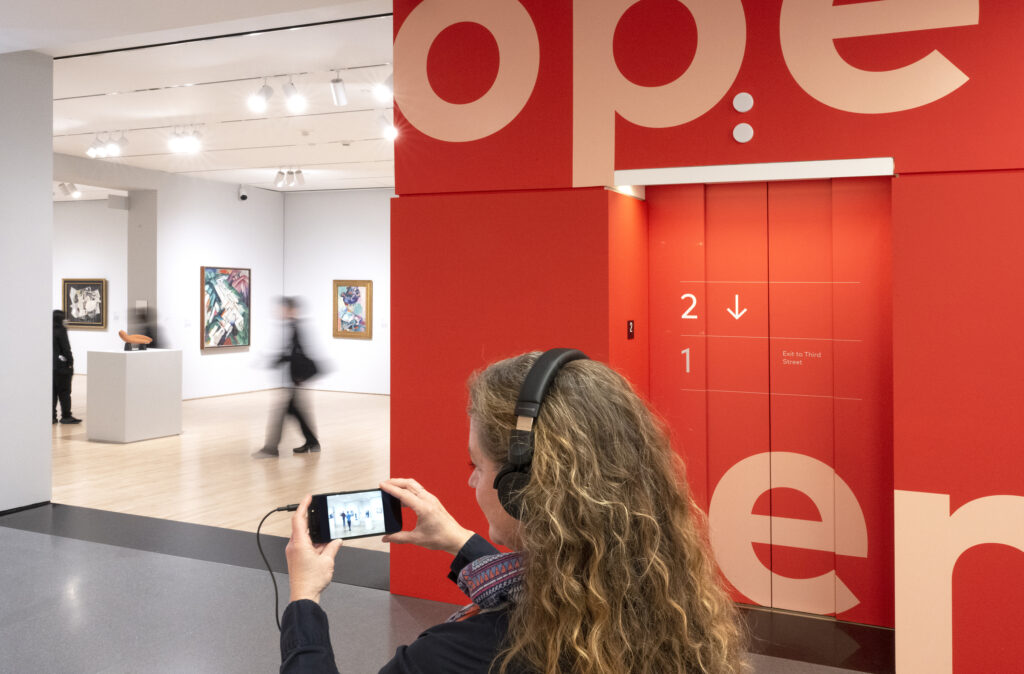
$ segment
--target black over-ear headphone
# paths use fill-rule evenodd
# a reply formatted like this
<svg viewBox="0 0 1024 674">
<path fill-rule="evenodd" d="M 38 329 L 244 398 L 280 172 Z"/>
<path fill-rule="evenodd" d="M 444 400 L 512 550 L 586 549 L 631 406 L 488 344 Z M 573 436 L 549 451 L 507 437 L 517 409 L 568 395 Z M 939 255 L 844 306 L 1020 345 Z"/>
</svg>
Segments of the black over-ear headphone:
<svg viewBox="0 0 1024 674">
<path fill-rule="evenodd" d="M 516 425 L 511 434 L 508 461 L 496 475 L 493 485 L 497 491 L 499 500 L 504 509 L 516 519 L 520 519 L 522 507 L 520 492 L 528 485 L 534 447 L 533 424 L 537 417 L 545 394 L 562 366 L 573 360 L 588 358 L 584 353 L 575 349 L 557 348 L 546 351 L 538 357 L 528 373 L 521 388 L 515 409 Z"/>
</svg>

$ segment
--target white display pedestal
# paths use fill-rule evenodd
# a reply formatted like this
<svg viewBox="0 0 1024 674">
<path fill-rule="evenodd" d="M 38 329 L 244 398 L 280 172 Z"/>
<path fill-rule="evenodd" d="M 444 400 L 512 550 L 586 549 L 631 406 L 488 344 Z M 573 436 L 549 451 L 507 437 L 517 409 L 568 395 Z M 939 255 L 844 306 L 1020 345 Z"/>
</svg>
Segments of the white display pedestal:
<svg viewBox="0 0 1024 674">
<path fill-rule="evenodd" d="M 86 424 L 88 440 L 123 443 L 180 434 L 182 426 L 182 355 L 180 350 L 150 349 L 145 351 L 91 351 L 87 352 L 88 382 Z"/>
</svg>

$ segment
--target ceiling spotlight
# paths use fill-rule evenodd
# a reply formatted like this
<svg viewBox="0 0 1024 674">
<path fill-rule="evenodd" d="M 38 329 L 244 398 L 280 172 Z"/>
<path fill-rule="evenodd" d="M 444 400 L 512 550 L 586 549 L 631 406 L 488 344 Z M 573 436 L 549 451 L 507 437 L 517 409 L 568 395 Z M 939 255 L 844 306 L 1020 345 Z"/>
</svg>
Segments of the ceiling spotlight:
<svg viewBox="0 0 1024 674">
<path fill-rule="evenodd" d="M 339 107 L 346 105 L 348 101 L 344 83 L 340 77 L 340 73 L 335 72 L 336 77 L 330 81 L 331 92 L 334 105 Z"/>
<path fill-rule="evenodd" d="M 306 110 L 308 103 L 306 97 L 299 93 L 290 78 L 289 80 L 282 88 L 282 92 L 286 100 L 286 106 L 289 111 L 294 114 L 300 114 Z"/>
<path fill-rule="evenodd" d="M 398 135 L 398 131 L 394 124 L 382 115 L 380 118 L 381 132 L 384 138 L 389 141 L 394 141 Z"/>
<path fill-rule="evenodd" d="M 290 187 L 295 185 L 296 179 L 294 170 L 289 169 L 286 173 L 285 185 Z"/>
<path fill-rule="evenodd" d="M 301 185 L 299 186 L 305 185 L 305 181 L 303 171 L 300 169 L 295 169 L 295 180 L 296 184 Z"/>
<path fill-rule="evenodd" d="M 107 157 L 117 157 L 121 155 L 121 144 L 113 138 L 113 134 L 111 133 L 104 147 Z"/>
<path fill-rule="evenodd" d="M 85 151 L 90 158 L 106 158 L 109 154 L 107 145 L 109 144 L 103 141 L 99 138 L 99 134 L 97 134 L 91 146 Z"/>
<path fill-rule="evenodd" d="M 286 178 L 285 174 L 283 170 L 279 169 L 274 179 L 274 183 L 275 187 L 283 187 L 285 183 Z"/>
<path fill-rule="evenodd" d="M 62 194 L 66 197 L 70 197 L 71 193 L 70 189 L 67 183 L 61 182 L 58 187 Z"/>
<path fill-rule="evenodd" d="M 253 112 L 259 114 L 264 113 L 267 109 L 269 100 L 273 94 L 273 89 L 264 81 L 263 85 L 255 92 L 248 97 L 247 102 L 249 109 Z"/>
<path fill-rule="evenodd" d="M 187 131 L 183 130 L 181 131 L 175 130 L 168 141 L 168 147 L 171 152 L 181 154 L 196 154 L 201 150 L 202 146 L 200 133 L 194 128 Z"/>
<path fill-rule="evenodd" d="M 372 89 L 372 92 L 377 101 L 384 103 L 388 103 L 392 101 L 393 97 L 393 75 L 389 75 L 384 82 L 375 84 Z"/>
<path fill-rule="evenodd" d="M 69 192 L 70 196 L 74 199 L 79 199 L 82 195 L 82 194 L 78 187 L 73 183 L 68 183 L 64 185 Z"/>
</svg>

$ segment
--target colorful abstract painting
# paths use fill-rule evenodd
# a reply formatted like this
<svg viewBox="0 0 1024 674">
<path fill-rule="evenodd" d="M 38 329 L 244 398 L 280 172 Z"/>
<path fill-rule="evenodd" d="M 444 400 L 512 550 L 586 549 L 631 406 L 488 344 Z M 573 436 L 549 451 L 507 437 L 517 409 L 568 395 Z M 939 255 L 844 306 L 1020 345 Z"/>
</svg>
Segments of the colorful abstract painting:
<svg viewBox="0 0 1024 674">
<path fill-rule="evenodd" d="M 250 346 L 251 312 L 251 269 L 241 268 L 209 267 L 205 266 L 201 268 L 201 348 L 241 347 Z"/>
<path fill-rule="evenodd" d="M 66 324 L 67 328 L 90 329 L 105 329 L 107 314 L 107 292 L 105 279 L 62 279 L 62 308 L 66 316 Z"/>
<path fill-rule="evenodd" d="M 339 338 L 372 339 L 372 281 L 335 280 L 333 284 L 334 290 L 333 313 L 333 336 Z"/>
</svg>

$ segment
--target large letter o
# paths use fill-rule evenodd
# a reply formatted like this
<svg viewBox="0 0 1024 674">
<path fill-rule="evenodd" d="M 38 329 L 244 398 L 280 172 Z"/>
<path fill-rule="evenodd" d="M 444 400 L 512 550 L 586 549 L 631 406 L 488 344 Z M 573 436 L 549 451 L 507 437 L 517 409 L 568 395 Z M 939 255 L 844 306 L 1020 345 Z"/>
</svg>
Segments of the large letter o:
<svg viewBox="0 0 1024 674">
<path fill-rule="evenodd" d="M 407 17 L 395 39 L 395 100 L 405 118 L 421 132 L 436 139 L 449 142 L 464 142 L 477 140 L 501 130 L 517 116 L 531 95 L 539 72 L 539 40 L 531 16 L 517 0 L 423 0 Z M 430 85 L 427 70 L 428 51 L 436 38 L 445 28 L 460 22 L 473 22 L 481 25 L 493 35 L 499 48 L 499 68 L 494 84 L 481 98 L 466 104 L 450 103 L 440 98 Z"/>
</svg>

